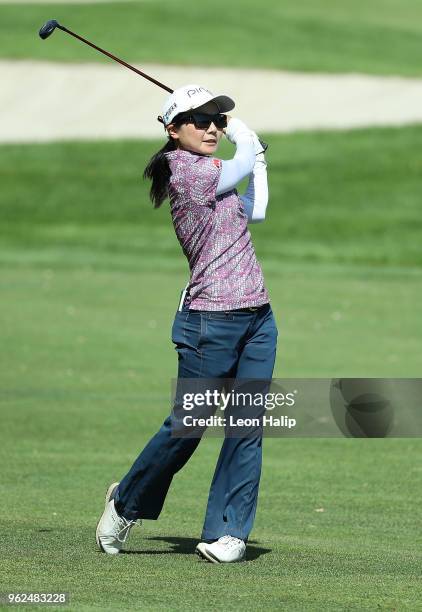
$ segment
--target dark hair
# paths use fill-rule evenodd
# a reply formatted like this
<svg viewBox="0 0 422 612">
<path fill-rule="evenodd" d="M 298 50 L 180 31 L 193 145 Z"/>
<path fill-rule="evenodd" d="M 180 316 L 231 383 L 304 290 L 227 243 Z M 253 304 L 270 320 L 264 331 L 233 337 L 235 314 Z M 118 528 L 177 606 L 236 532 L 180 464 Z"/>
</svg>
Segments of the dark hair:
<svg viewBox="0 0 422 612">
<path fill-rule="evenodd" d="M 158 208 L 168 196 L 168 189 L 171 172 L 165 153 L 176 149 L 177 147 L 175 140 L 169 137 L 167 143 L 156 153 L 151 158 L 143 173 L 143 178 L 152 180 L 152 183 L 150 191 L 150 198 L 154 205 L 154 208 Z"/>
</svg>

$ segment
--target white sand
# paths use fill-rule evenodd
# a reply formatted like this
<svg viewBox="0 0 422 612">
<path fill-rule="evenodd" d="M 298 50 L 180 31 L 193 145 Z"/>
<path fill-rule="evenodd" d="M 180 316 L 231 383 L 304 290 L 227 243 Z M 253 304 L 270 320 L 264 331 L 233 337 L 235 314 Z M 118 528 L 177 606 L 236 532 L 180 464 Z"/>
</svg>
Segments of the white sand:
<svg viewBox="0 0 422 612">
<path fill-rule="evenodd" d="M 163 135 L 163 129 L 156 119 L 167 93 L 123 67 L 106 60 L 104 64 L 70 64 L 30 61 L 0 61 L 0 142 L 37 142 L 67 139 L 155 138 Z M 186 83 L 200 83 L 214 91 L 228 93 L 238 102 L 234 113 L 259 132 L 290 132 L 295 130 L 348 128 L 379 125 L 400 125 L 422 122 L 422 80 L 396 77 L 379 77 L 356 74 L 338 75 L 295 73 L 265 70 L 189 67 L 171 67 L 159 65 L 143 65 L 138 67 L 174 89 Z"/>
</svg>

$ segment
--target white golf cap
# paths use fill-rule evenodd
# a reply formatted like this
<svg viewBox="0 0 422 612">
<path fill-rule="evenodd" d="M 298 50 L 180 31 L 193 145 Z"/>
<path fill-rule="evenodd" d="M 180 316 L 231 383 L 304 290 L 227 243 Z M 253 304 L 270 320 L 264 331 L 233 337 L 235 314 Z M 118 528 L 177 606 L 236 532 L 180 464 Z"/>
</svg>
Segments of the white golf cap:
<svg viewBox="0 0 422 612">
<path fill-rule="evenodd" d="M 206 88 L 196 84 L 189 84 L 175 90 L 167 99 L 164 105 L 162 119 L 165 126 L 169 125 L 176 115 L 191 110 L 196 109 L 209 102 L 213 102 L 217 105 L 219 113 L 225 113 L 231 110 L 235 107 L 235 102 L 229 97 L 225 95 L 215 95 Z"/>
</svg>

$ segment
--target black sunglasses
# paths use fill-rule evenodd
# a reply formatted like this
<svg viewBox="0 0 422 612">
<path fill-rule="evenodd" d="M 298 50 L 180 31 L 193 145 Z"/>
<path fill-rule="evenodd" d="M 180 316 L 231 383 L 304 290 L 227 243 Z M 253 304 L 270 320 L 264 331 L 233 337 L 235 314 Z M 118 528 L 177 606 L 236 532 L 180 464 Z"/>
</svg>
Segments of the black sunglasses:
<svg viewBox="0 0 422 612">
<path fill-rule="evenodd" d="M 223 114 L 215 114 L 193 113 L 189 113 L 189 114 L 177 116 L 172 122 L 178 125 L 185 123 L 193 123 L 197 129 L 208 129 L 212 122 L 219 129 L 227 128 L 227 116 Z"/>
</svg>

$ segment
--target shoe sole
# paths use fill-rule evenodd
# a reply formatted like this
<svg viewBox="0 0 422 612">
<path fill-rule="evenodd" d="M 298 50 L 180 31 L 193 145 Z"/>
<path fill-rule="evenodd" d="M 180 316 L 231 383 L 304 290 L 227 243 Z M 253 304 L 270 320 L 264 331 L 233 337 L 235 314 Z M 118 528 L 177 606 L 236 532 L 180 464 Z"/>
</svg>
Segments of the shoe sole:
<svg viewBox="0 0 422 612">
<path fill-rule="evenodd" d="M 119 482 L 115 482 L 110 485 L 107 490 L 105 498 L 105 504 L 103 513 L 100 518 L 97 524 L 96 529 L 96 541 L 97 545 L 101 552 L 107 553 L 106 552 L 102 546 L 99 536 L 98 529 L 99 531 L 99 526 L 109 503 L 113 493 L 115 489 L 119 484 Z"/>
<path fill-rule="evenodd" d="M 214 555 L 205 548 L 204 549 L 200 548 L 197 546 L 194 552 L 198 555 L 197 556 L 210 562 L 215 564 L 230 563 L 242 562 L 246 560 L 245 555 L 240 559 L 236 561 L 226 562 L 221 561 Z"/>
<path fill-rule="evenodd" d="M 221 563 L 216 557 L 204 549 L 199 549 L 201 548 L 196 547 L 195 552 L 199 558 L 203 559 L 212 563 L 218 564 Z"/>
</svg>

